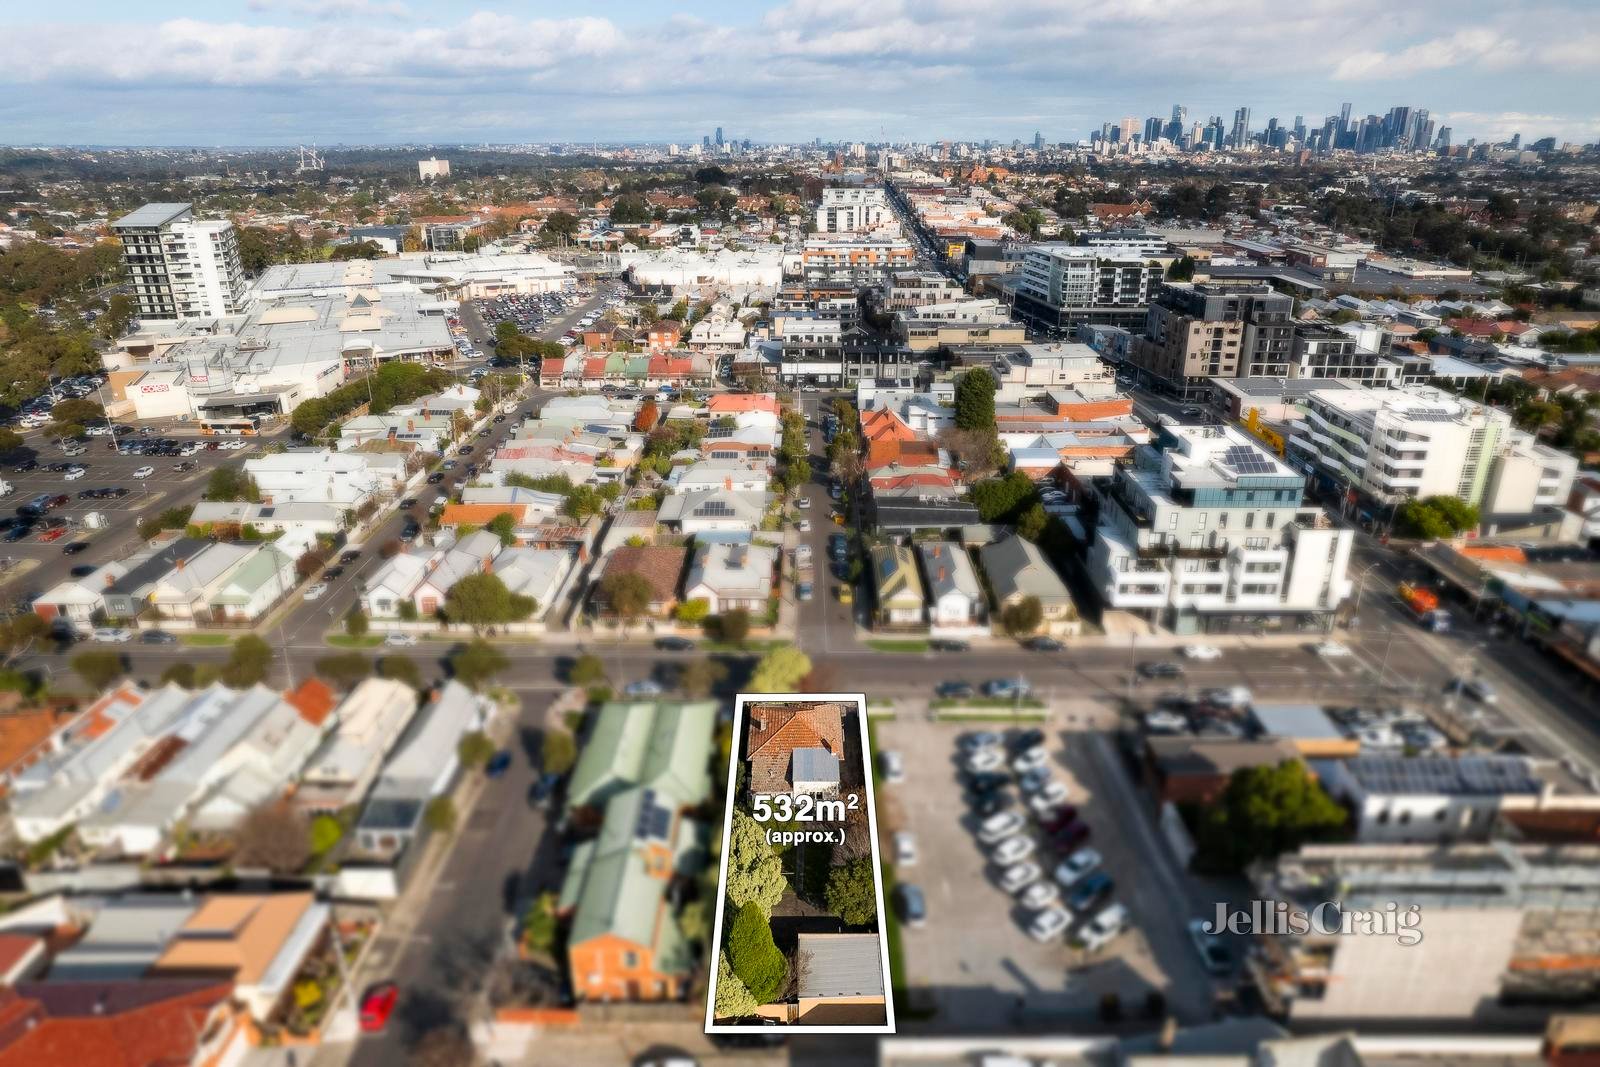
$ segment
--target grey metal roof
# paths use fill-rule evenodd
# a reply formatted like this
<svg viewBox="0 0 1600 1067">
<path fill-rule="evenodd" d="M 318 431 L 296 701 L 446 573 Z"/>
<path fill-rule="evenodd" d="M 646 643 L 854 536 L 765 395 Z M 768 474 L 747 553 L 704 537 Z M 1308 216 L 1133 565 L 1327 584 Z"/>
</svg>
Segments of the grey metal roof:
<svg viewBox="0 0 1600 1067">
<path fill-rule="evenodd" d="M 791 782 L 808 782 L 839 783 L 839 759 L 823 748 L 799 748 L 792 751 Z"/>
<path fill-rule="evenodd" d="M 1271 736 L 1307 740 L 1342 739 L 1345 735 L 1319 705 L 1311 704 L 1253 704 L 1250 712 L 1264 733 Z"/>
<path fill-rule="evenodd" d="M 1518 756 L 1416 757 L 1362 756 L 1345 762 L 1346 769 L 1365 792 L 1390 795 L 1421 794 L 1464 796 L 1487 796 L 1541 793 L 1541 787 L 1527 760 Z"/>
<path fill-rule="evenodd" d="M 881 996 L 885 989 L 878 935 L 874 933 L 817 934 L 799 933 L 797 941 L 798 998 Z"/>
<path fill-rule="evenodd" d="M 112 224 L 113 229 L 125 227 L 138 228 L 152 228 L 159 227 L 191 211 L 193 205 L 189 203 L 159 202 L 144 205 L 119 219 Z"/>
</svg>

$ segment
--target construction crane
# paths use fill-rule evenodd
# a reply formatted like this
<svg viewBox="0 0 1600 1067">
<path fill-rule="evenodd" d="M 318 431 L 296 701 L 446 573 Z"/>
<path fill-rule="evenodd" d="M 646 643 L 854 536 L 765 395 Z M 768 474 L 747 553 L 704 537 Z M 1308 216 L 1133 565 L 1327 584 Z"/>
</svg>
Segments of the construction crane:
<svg viewBox="0 0 1600 1067">
<path fill-rule="evenodd" d="M 298 148 L 299 156 L 299 162 L 297 168 L 297 173 L 312 171 L 321 171 L 325 169 L 325 162 L 323 158 L 314 147 L 308 148 L 302 145 Z"/>
</svg>

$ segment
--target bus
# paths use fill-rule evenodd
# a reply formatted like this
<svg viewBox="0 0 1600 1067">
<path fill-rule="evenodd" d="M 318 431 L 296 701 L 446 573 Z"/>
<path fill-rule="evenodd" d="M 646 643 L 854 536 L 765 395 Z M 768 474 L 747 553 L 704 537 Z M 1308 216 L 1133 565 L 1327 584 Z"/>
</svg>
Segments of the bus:
<svg viewBox="0 0 1600 1067">
<path fill-rule="evenodd" d="M 201 419 L 199 426 L 201 434 L 212 436 L 258 436 L 261 428 L 261 415 L 244 415 L 231 417 L 210 417 Z"/>
</svg>

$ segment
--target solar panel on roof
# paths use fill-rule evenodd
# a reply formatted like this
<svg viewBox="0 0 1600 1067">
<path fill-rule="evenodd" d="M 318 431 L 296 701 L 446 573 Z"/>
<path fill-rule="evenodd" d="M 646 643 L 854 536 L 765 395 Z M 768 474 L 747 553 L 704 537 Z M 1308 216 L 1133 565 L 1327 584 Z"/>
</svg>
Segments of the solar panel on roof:
<svg viewBox="0 0 1600 1067">
<path fill-rule="evenodd" d="M 704 517 L 732 517 L 735 513 L 733 509 L 727 502 L 720 500 L 712 500 L 699 505 L 695 510 L 696 515 Z"/>
<path fill-rule="evenodd" d="M 640 839 L 666 840 L 671 816 L 670 810 L 656 803 L 654 791 L 646 789 L 642 796 L 635 836 Z"/>
</svg>

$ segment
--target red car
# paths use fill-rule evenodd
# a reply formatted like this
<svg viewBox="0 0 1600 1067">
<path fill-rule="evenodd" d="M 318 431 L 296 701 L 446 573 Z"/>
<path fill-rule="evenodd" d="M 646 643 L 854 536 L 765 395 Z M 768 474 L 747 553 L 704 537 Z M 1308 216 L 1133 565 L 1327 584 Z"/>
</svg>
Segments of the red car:
<svg viewBox="0 0 1600 1067">
<path fill-rule="evenodd" d="M 1063 853 L 1070 853 L 1087 841 L 1090 836 L 1090 828 L 1080 820 L 1074 820 L 1059 829 L 1053 831 L 1050 835 L 1052 843 L 1057 850 Z"/>
<path fill-rule="evenodd" d="M 383 1031 L 396 1005 L 398 997 L 398 986 L 392 982 L 384 982 L 370 988 L 362 1000 L 360 1010 L 360 1025 L 363 1032 L 375 1033 Z"/>
<path fill-rule="evenodd" d="M 1063 831 L 1072 823 L 1077 820 L 1077 808 L 1068 805 L 1056 809 L 1047 816 L 1041 820 L 1041 826 L 1048 833 Z"/>
</svg>

